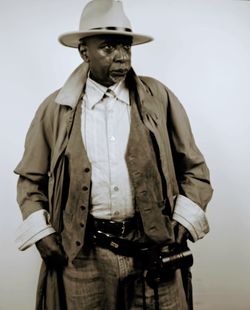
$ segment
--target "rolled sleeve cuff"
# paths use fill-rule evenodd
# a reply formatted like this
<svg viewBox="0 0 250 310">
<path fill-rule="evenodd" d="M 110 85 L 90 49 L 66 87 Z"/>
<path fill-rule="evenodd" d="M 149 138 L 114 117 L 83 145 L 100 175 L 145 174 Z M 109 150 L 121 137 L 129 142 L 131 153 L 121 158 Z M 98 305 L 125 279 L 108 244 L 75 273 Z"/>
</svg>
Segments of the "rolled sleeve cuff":
<svg viewBox="0 0 250 310">
<path fill-rule="evenodd" d="M 174 211 L 173 215 L 173 219 L 175 220 L 185 227 L 190 233 L 192 237 L 194 242 L 204 237 L 209 231 L 209 225 L 204 211 L 195 203 L 193 201 L 182 195 L 178 195 L 176 202 Z"/>
<path fill-rule="evenodd" d="M 34 244 L 39 240 L 55 232 L 55 230 L 51 225 L 49 219 L 49 215 L 47 211 L 45 210 L 40 210 L 33 213 L 27 218 L 22 223 L 17 230 L 16 234 L 17 236 L 15 242 L 19 250 L 23 251 L 24 250 L 25 250 Z"/>
</svg>

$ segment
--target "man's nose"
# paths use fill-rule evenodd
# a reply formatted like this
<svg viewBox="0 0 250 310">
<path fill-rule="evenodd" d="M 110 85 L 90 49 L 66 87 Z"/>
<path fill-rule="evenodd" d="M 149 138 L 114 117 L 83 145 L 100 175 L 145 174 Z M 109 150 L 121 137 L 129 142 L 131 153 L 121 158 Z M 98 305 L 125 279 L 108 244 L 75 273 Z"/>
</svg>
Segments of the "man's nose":
<svg viewBox="0 0 250 310">
<path fill-rule="evenodd" d="M 130 55 L 129 51 L 122 45 L 118 46 L 116 48 L 114 60 L 118 62 L 125 62 L 129 59 Z"/>
</svg>

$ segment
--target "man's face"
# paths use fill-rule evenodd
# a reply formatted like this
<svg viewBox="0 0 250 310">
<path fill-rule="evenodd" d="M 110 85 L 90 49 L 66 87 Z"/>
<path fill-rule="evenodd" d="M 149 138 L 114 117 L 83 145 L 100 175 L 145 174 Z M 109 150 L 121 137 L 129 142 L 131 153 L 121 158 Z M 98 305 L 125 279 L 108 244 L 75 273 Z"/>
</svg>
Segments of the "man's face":
<svg viewBox="0 0 250 310">
<path fill-rule="evenodd" d="M 79 48 L 81 55 L 85 62 L 89 62 L 90 72 L 90 77 L 97 82 L 107 87 L 108 87 L 118 82 L 124 78 L 131 67 L 131 48 L 132 38 L 126 36 L 110 35 L 101 35 L 99 36 L 95 36 L 85 39 L 83 44 L 80 44 Z"/>
</svg>

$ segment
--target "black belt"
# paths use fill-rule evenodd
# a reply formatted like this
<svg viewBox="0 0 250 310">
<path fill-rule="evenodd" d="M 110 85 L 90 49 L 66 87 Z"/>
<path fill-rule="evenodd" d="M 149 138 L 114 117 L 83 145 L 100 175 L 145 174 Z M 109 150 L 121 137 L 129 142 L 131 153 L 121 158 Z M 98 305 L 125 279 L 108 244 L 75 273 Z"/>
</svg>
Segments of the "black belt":
<svg viewBox="0 0 250 310">
<path fill-rule="evenodd" d="M 128 240 L 126 239 L 117 237 L 113 235 L 110 235 L 106 233 L 100 231 L 96 231 L 93 235 L 94 240 L 94 244 L 96 244 L 96 245 L 110 250 L 116 254 L 126 256 L 134 257 L 139 254 L 140 244 L 136 241 Z"/>
<path fill-rule="evenodd" d="M 136 230 L 138 228 L 137 225 L 137 221 L 136 217 L 135 217 L 119 222 L 110 220 L 106 220 L 102 219 L 92 218 L 94 231 L 97 231 L 110 235 L 114 236 L 118 238 L 122 238 L 126 236 L 131 232 Z"/>
</svg>

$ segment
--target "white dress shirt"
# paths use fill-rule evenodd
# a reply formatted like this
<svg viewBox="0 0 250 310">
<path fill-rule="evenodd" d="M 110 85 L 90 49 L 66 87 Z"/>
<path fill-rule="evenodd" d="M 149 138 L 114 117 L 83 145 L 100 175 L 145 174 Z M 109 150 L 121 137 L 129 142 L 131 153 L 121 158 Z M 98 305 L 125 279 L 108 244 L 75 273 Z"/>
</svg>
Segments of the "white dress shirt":
<svg viewBox="0 0 250 310">
<path fill-rule="evenodd" d="M 85 94 L 83 99 L 82 118 L 81 126 L 83 139 L 88 157 L 91 163 L 92 171 L 91 179 L 92 183 L 91 196 L 91 208 L 90 212 L 95 218 L 108 219 L 118 221 L 133 217 L 134 213 L 134 209 L 131 186 L 125 158 L 130 129 L 130 108 L 129 91 L 125 86 L 125 82 L 123 81 L 109 87 L 110 93 L 106 93 L 108 88 L 105 87 L 88 78 L 86 84 Z"/>
</svg>

